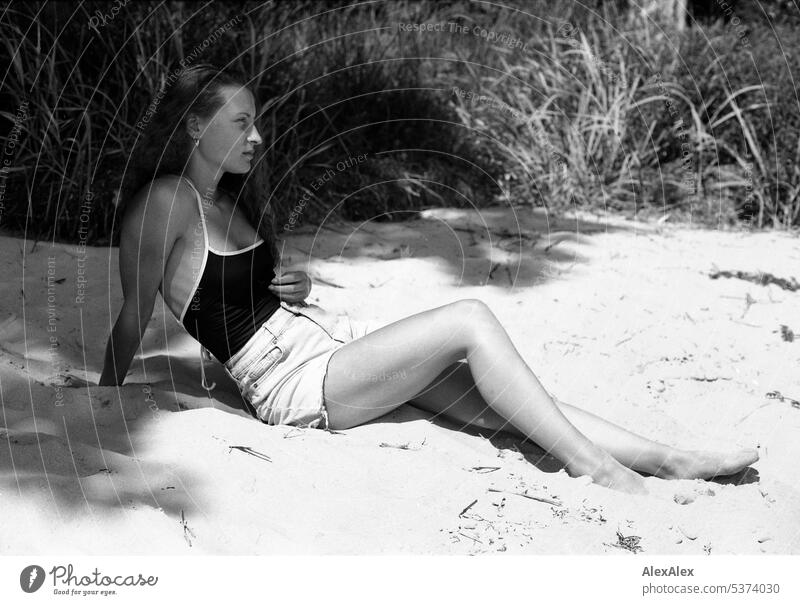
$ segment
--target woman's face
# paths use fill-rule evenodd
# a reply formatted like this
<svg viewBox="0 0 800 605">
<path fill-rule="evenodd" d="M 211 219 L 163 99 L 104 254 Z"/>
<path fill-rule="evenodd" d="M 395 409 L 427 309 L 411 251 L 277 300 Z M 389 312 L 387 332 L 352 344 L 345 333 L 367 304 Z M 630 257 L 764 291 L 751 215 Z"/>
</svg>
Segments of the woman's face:
<svg viewBox="0 0 800 605">
<path fill-rule="evenodd" d="M 253 121 L 255 117 L 255 105 L 253 97 L 248 89 L 230 86 L 220 88 L 220 95 L 224 98 L 223 106 L 209 119 L 198 119 L 194 124 L 198 132 L 192 136 L 201 138 L 193 153 L 200 155 L 202 160 L 213 168 L 221 166 L 221 172 L 244 173 L 250 170 L 256 146 L 261 144 L 262 140 Z"/>
</svg>

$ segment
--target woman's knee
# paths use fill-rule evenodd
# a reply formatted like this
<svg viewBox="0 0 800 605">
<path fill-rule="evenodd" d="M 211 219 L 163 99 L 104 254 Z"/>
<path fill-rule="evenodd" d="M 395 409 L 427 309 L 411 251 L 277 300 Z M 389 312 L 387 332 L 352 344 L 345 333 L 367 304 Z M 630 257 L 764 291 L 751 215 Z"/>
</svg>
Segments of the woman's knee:
<svg viewBox="0 0 800 605">
<path fill-rule="evenodd" d="M 458 323 L 467 328 L 471 329 L 481 325 L 487 322 L 495 321 L 496 318 L 488 305 L 480 299 L 470 298 L 466 298 L 453 302 L 448 305 Z"/>
</svg>

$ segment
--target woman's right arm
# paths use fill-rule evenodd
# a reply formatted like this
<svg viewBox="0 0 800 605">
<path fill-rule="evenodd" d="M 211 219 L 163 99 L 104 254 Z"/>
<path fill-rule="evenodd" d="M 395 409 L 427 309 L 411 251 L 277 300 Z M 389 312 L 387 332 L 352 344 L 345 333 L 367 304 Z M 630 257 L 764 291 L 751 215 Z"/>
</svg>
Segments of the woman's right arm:
<svg viewBox="0 0 800 605">
<path fill-rule="evenodd" d="M 176 191 L 174 180 L 171 185 L 162 181 L 154 184 L 147 197 L 147 188 L 133 199 L 124 219 L 120 237 L 119 266 L 124 301 L 106 347 L 104 367 L 99 380 L 99 386 L 121 385 L 151 317 L 158 289 L 162 279 L 166 260 L 185 225 L 184 217 L 180 216 L 187 206 Z"/>
</svg>

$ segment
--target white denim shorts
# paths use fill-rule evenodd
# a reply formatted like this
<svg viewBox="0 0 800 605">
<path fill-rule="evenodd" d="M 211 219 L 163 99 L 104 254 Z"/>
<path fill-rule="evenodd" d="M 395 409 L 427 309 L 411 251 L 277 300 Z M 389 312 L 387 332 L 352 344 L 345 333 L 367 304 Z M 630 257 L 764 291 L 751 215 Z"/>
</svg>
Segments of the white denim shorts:
<svg viewBox="0 0 800 605">
<path fill-rule="evenodd" d="M 335 315 L 316 305 L 280 302 L 280 306 L 262 325 L 237 353 L 224 364 L 227 373 L 237 383 L 240 392 L 255 417 L 267 424 L 329 429 L 323 389 L 329 361 L 333 353 L 344 344 L 363 336 L 375 328 L 372 323 L 351 318 L 347 315 Z"/>
</svg>

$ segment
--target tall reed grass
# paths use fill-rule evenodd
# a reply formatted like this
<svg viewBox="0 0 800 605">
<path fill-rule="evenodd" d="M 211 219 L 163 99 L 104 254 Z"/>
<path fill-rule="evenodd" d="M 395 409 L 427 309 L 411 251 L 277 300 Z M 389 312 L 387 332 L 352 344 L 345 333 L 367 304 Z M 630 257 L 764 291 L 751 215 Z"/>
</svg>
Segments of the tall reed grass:
<svg viewBox="0 0 800 605">
<path fill-rule="evenodd" d="M 74 240 L 80 228 L 90 243 L 114 242 L 119 221 L 114 200 L 142 114 L 172 66 L 204 42 L 215 29 L 237 17 L 237 24 L 202 50 L 196 60 L 232 66 L 248 74 L 264 106 L 259 121 L 266 145 L 257 169 L 263 171 L 279 221 L 291 213 L 299 199 L 308 199 L 301 221 L 321 221 L 330 213 L 352 219 L 394 220 L 429 206 L 526 203 L 556 211 L 579 207 L 638 213 L 668 212 L 713 224 L 789 227 L 800 224 L 800 118 L 788 87 L 800 57 L 800 43 L 782 29 L 753 31 L 747 45 L 722 23 L 677 32 L 636 12 L 594 2 L 580 4 L 521 0 L 502 6 L 463 2 L 254 2 L 199 4 L 129 3 L 110 21 L 90 29 L 90 17 L 108 6 L 99 2 L 9 4 L 0 20 L 0 50 L 8 67 L 2 77 L 2 117 L 6 120 L 4 144 L 15 143 L 4 178 L 2 227 L 40 237 Z M 401 23 L 443 24 L 439 31 L 401 31 Z M 370 160 L 338 171 L 339 162 L 361 153 Z M 310 186 L 327 169 L 337 174 L 323 189 Z"/>
</svg>

